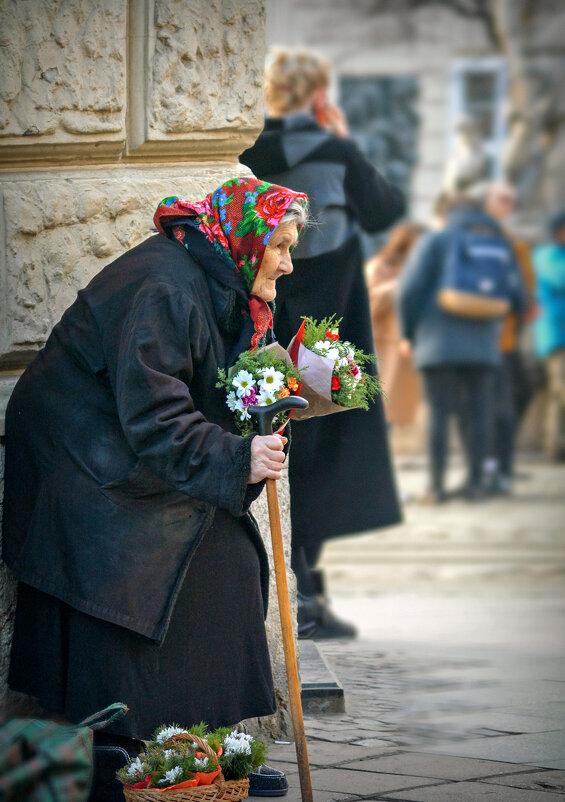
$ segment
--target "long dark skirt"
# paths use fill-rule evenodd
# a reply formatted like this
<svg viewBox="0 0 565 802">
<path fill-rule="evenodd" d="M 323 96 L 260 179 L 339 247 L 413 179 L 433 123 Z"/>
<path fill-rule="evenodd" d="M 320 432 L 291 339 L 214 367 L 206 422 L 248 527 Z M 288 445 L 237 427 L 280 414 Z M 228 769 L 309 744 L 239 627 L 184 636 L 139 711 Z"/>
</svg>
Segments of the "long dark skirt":
<svg viewBox="0 0 565 802">
<path fill-rule="evenodd" d="M 271 714 L 276 709 L 263 615 L 263 601 L 260 587 L 258 555 L 246 531 L 245 523 L 220 510 L 193 559 L 177 601 L 165 639 L 161 647 L 145 637 L 77 611 L 57 599 L 25 585 L 19 586 L 9 679 L 10 688 L 35 696 L 49 712 L 62 714 L 74 723 L 117 700 L 127 704 L 131 712 L 107 729 L 112 733 L 147 739 L 158 725 L 174 723 L 186 726 L 205 720 L 211 727 L 233 724 L 246 718 Z"/>
</svg>

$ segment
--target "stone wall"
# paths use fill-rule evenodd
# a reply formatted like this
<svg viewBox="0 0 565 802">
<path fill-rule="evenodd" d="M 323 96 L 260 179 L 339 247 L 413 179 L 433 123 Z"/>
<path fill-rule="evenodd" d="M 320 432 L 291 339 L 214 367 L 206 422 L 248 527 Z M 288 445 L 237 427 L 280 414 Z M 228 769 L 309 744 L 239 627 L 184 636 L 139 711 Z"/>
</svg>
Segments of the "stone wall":
<svg viewBox="0 0 565 802">
<path fill-rule="evenodd" d="M 0 195 L 2 206 L 0 222 L 0 436 L 7 399 L 20 372 L 44 342 L 51 329 L 82 286 L 107 263 L 151 233 L 153 209 L 161 198 L 176 193 L 199 199 L 230 177 L 247 172 L 237 162 L 237 155 L 254 141 L 263 124 L 262 75 L 265 46 L 265 13 L 263 0 L 56 0 L 51 2 L 1 0 L 0 13 Z M 261 721 L 261 730 L 276 735 L 288 732 L 286 692 L 275 591 L 267 625 L 281 712 L 271 721 Z M 0 698 L 4 695 L 14 587 L 5 569 L 0 574 Z M 260 502 L 256 511 L 262 531 L 268 536 L 266 511 Z M 288 502 L 288 490 L 284 492 L 283 508 Z"/>
</svg>

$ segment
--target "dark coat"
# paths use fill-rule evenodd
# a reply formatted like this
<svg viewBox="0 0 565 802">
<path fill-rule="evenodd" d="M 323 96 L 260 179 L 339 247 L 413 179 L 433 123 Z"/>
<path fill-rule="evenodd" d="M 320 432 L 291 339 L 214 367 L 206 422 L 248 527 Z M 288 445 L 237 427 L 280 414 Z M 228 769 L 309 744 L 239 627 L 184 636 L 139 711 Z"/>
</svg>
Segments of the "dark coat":
<svg viewBox="0 0 565 802">
<path fill-rule="evenodd" d="M 397 307 L 402 336 L 413 343 L 413 364 L 419 369 L 441 366 L 456 365 L 495 366 L 500 362 L 499 338 L 502 325 L 502 318 L 478 320 L 456 316 L 442 310 L 436 300 L 445 264 L 453 237 L 460 231 L 473 226 L 486 227 L 502 236 L 503 232 L 495 220 L 476 207 L 464 207 L 456 210 L 450 215 L 447 228 L 438 232 L 432 232 L 420 238 L 410 256 L 400 278 Z M 526 305 L 526 290 L 517 262 L 516 273 L 519 281 L 513 303 L 513 312 L 522 312 Z"/>
<path fill-rule="evenodd" d="M 235 291 L 214 280 L 178 242 L 156 235 L 116 260 L 90 282 L 54 329 L 45 346 L 22 376 L 9 402 L 6 419 L 6 472 L 4 514 L 4 559 L 18 579 L 69 604 L 73 608 L 161 642 L 193 554 L 219 508 L 244 519 L 260 556 L 265 605 L 268 585 L 266 553 L 248 506 L 261 490 L 261 485 L 248 486 L 251 438 L 236 436 L 223 391 L 215 388 L 218 366 L 224 366 L 240 335 L 243 320 Z"/>
<path fill-rule="evenodd" d="M 296 114 L 286 118 L 269 120 L 254 146 L 239 157 L 258 177 L 308 194 L 315 225 L 302 232 L 293 256 L 294 273 L 277 286 L 275 333 L 280 342 L 286 346 L 299 327 L 304 314 L 319 319 L 333 314 L 342 319 L 340 335 L 368 353 L 374 352 L 369 305 L 363 273 L 363 259 L 359 233 L 360 227 L 371 233 L 386 228 L 404 212 L 402 194 L 381 176 L 363 156 L 353 141 L 333 136 L 317 125 L 310 114 Z M 401 519 L 390 460 L 382 403 L 380 399 L 367 412 L 356 410 L 293 424 L 293 446 L 289 467 L 293 545 L 315 546 L 331 537 L 394 524 Z"/>
</svg>

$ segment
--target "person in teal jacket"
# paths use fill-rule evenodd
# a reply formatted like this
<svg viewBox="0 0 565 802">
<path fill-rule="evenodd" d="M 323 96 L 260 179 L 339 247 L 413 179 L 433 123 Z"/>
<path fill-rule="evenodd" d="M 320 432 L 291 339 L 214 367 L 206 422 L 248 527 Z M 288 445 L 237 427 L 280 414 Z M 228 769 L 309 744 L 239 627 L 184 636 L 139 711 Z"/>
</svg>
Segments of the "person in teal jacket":
<svg viewBox="0 0 565 802">
<path fill-rule="evenodd" d="M 548 223 L 552 241 L 539 245 L 533 255 L 539 312 L 533 327 L 534 343 L 537 355 L 545 361 L 548 380 L 548 395 L 545 438 L 545 447 L 550 457 L 556 460 L 565 459 L 565 208 L 553 216 Z"/>
</svg>

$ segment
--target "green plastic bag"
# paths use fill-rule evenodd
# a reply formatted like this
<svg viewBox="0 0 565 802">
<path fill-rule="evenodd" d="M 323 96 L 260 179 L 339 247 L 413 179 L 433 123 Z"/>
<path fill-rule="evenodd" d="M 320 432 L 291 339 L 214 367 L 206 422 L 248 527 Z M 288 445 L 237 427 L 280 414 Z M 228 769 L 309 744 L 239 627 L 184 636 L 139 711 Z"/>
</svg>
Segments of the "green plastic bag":
<svg viewBox="0 0 565 802">
<path fill-rule="evenodd" d="M 74 726 L 60 724 L 53 721 L 36 719 L 11 719 L 0 724 L 0 799 L 6 802 L 68 802 L 86 802 L 90 791 L 93 769 L 93 730 L 103 727 L 111 721 L 124 715 L 129 710 L 123 703 L 115 703 Z"/>
</svg>

